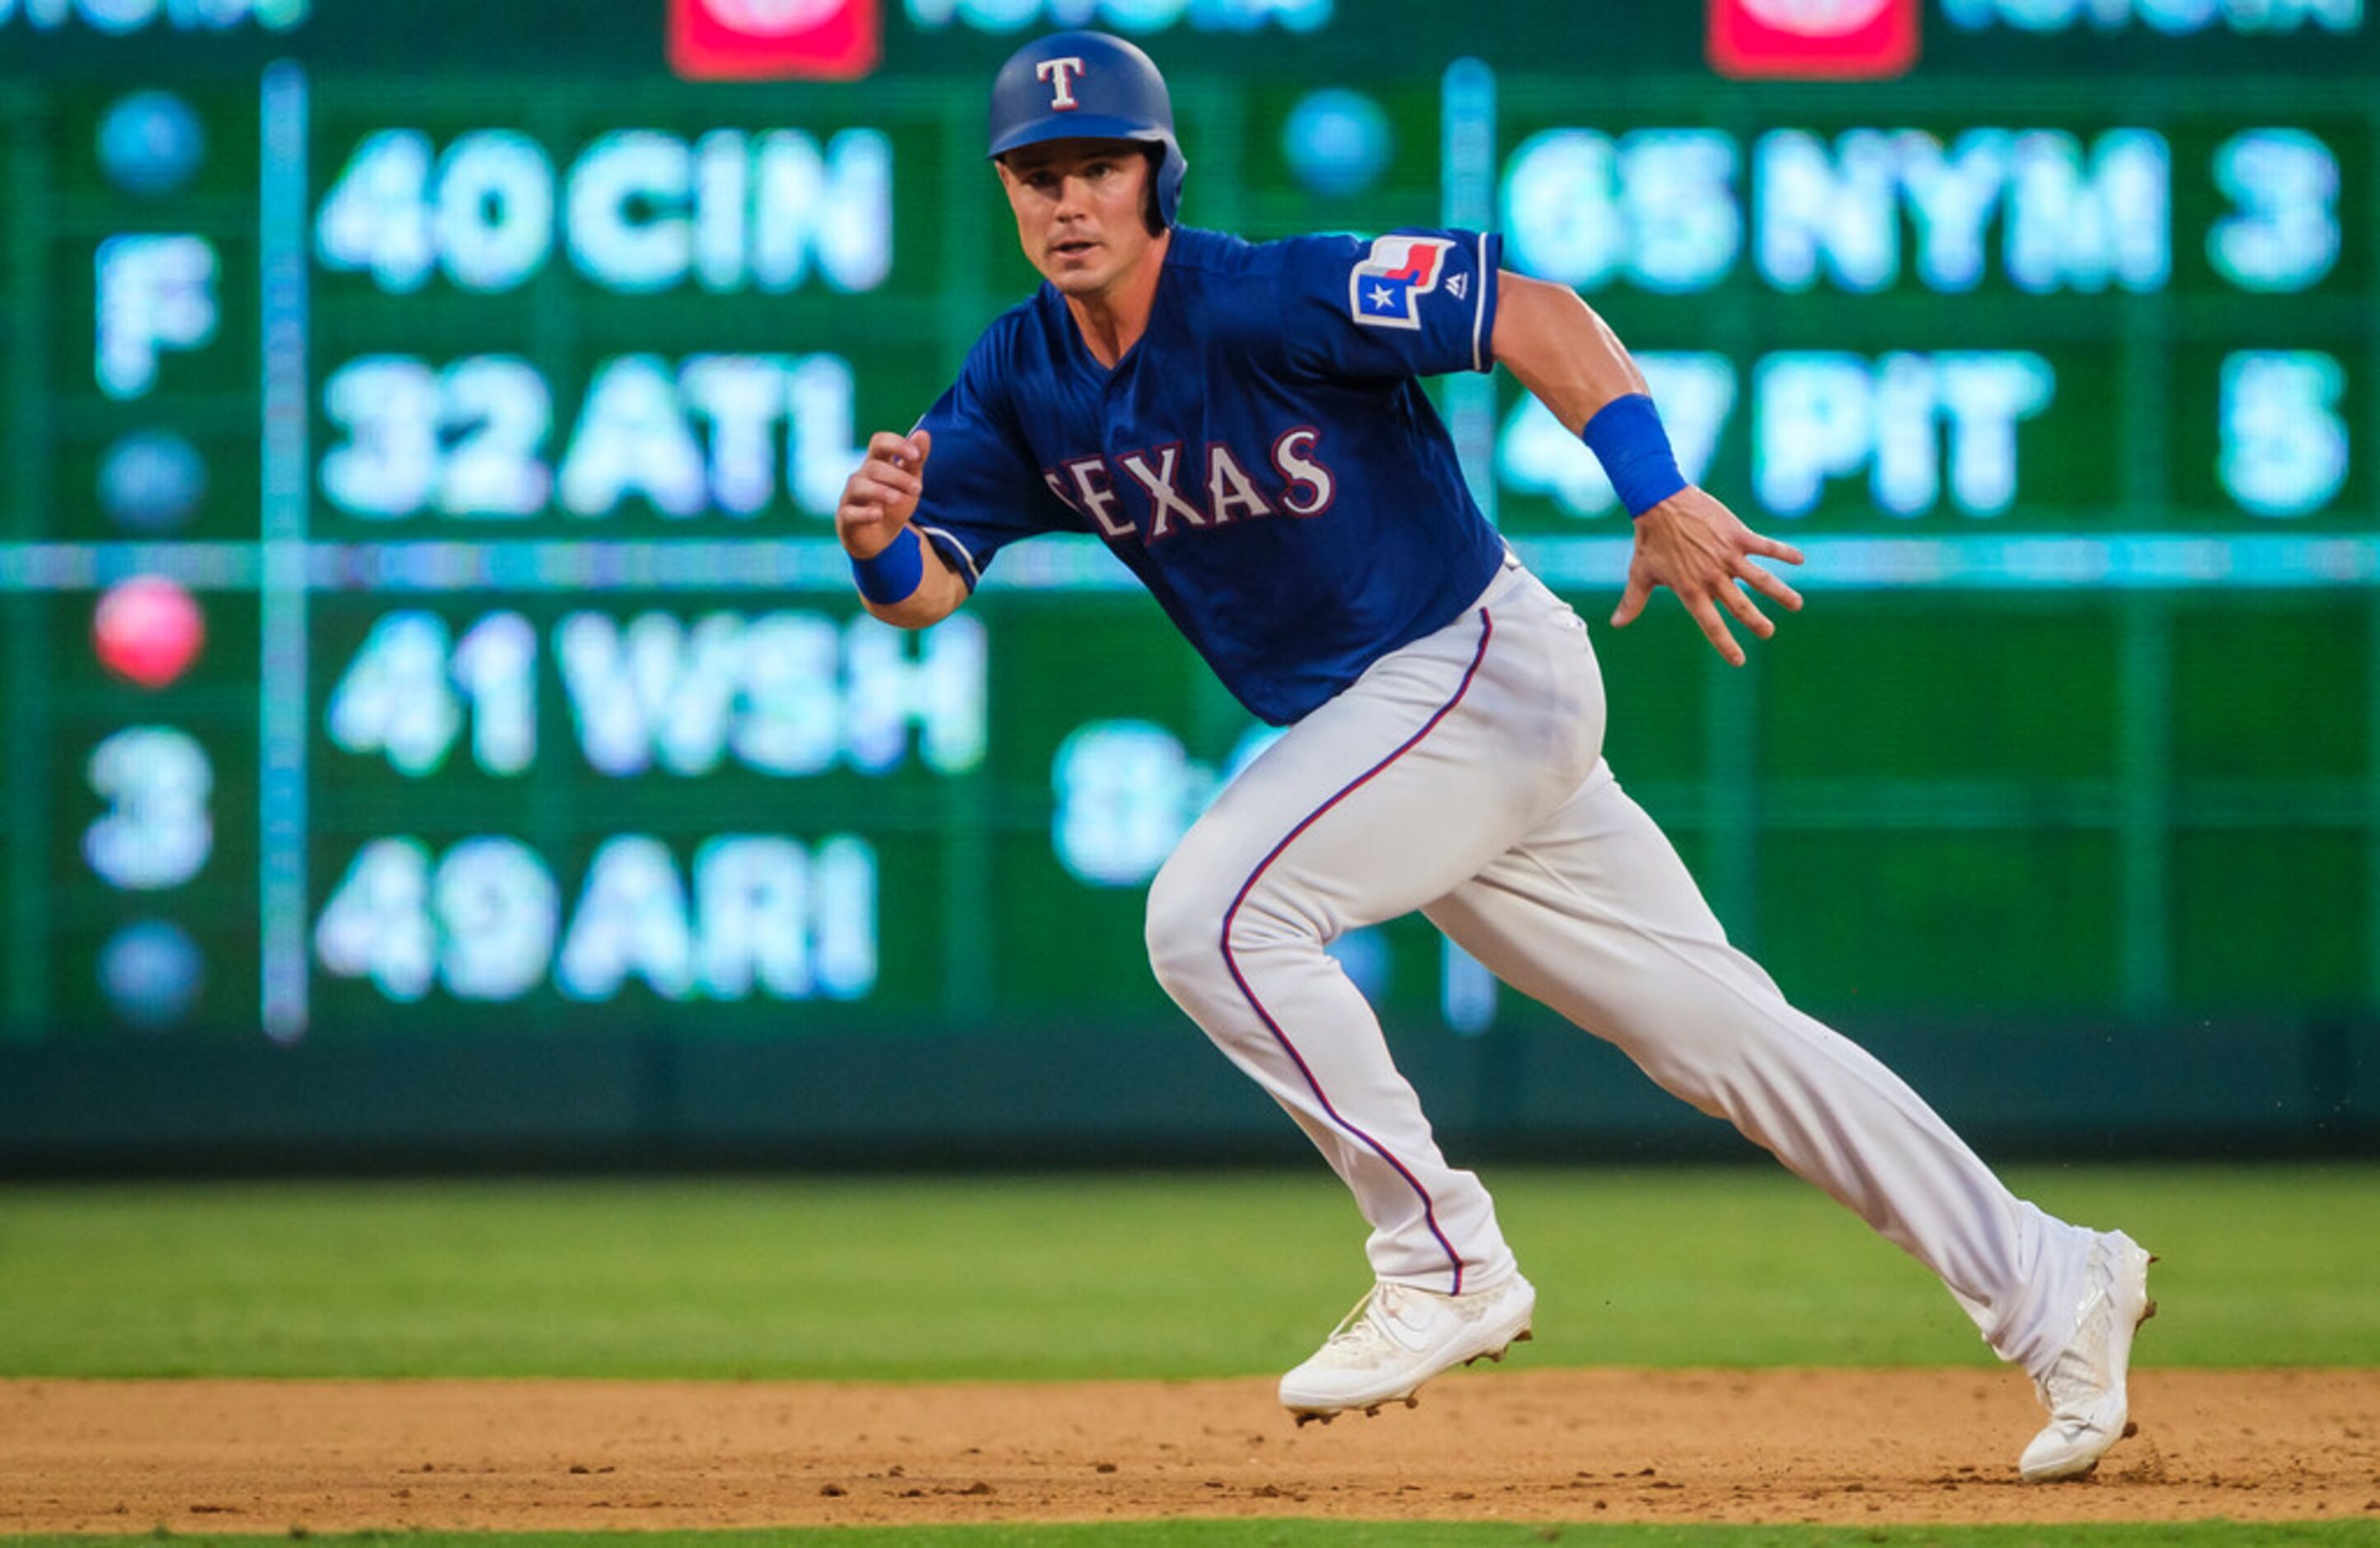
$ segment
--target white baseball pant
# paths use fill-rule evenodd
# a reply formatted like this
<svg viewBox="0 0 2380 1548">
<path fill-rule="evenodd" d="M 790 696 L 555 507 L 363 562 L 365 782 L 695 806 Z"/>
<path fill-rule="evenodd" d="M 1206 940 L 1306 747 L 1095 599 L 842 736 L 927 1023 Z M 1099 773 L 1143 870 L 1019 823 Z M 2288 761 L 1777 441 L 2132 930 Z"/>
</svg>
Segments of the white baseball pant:
<svg viewBox="0 0 2380 1548">
<path fill-rule="evenodd" d="M 1414 1091 L 1395 1067 L 1375 1014 L 1324 947 L 1344 932 L 1418 910 L 1502 980 L 1621 1049 L 1664 1089 L 1725 1119 L 1937 1274 L 1998 1354 L 2038 1375 L 2070 1333 L 2092 1235 L 2016 1198 L 1916 1094 L 1864 1049 L 1791 1006 L 1758 965 L 1731 947 L 1675 852 L 1601 761 L 1605 697 L 1584 622 L 1515 560 L 1451 625 L 1388 656 L 1293 728 L 1224 790 L 1152 883 L 1147 933 L 1156 975 L 1184 1010 L 1297 1121 L 1350 1188 L 1372 1229 L 1367 1249 L 1377 1277 L 1453 1293 L 1488 1288 L 1516 1271 L 1486 1189 L 1443 1157 Z"/>
</svg>

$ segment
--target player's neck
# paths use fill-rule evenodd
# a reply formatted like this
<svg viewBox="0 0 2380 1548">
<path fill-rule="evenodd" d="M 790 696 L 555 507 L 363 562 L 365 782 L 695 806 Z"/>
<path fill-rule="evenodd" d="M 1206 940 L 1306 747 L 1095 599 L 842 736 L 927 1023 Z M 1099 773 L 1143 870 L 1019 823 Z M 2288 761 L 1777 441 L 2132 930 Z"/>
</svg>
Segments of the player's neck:
<svg viewBox="0 0 2380 1548">
<path fill-rule="evenodd" d="M 1103 367 L 1112 369 L 1146 333 L 1172 234 L 1170 230 L 1160 234 L 1129 272 L 1119 275 L 1111 285 L 1092 296 L 1066 295 L 1066 303 L 1087 347 Z"/>
</svg>

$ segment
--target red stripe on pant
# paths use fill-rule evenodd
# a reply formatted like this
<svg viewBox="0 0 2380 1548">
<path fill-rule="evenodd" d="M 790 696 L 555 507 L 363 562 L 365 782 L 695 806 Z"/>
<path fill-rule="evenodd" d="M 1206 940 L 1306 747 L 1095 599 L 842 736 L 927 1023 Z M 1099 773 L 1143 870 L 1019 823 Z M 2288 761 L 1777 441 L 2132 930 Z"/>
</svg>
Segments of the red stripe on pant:
<svg viewBox="0 0 2380 1548">
<path fill-rule="evenodd" d="M 1269 866 L 1316 821 L 1415 747 L 1463 701 L 1484 659 L 1493 630 L 1491 615 L 1482 608 L 1480 638 L 1473 659 L 1452 695 L 1407 740 L 1308 814 L 1266 855 L 1245 882 L 1222 919 L 1221 952 L 1232 979 L 1279 1046 L 1297 1068 L 1322 1109 L 1335 1124 L 1376 1154 L 1402 1178 L 1422 1202 L 1426 1226 L 1447 1254 L 1453 1276 L 1452 1294 L 1462 1293 L 1463 1264 L 1435 1219 L 1434 1201 L 1417 1178 L 1375 1138 L 1342 1117 L 1322 1089 L 1312 1070 L 1242 974 L 1232 947 L 1232 927 L 1239 909 Z"/>
</svg>

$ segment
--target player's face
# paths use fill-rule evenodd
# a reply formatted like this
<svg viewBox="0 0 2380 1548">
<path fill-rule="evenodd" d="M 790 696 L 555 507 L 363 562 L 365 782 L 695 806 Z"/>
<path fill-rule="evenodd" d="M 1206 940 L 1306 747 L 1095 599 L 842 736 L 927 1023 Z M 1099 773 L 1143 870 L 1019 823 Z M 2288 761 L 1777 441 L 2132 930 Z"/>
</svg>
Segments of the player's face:
<svg viewBox="0 0 2380 1548">
<path fill-rule="evenodd" d="M 1110 294 L 1139 274 L 1157 245 L 1144 214 L 1150 167 L 1146 154 L 1132 141 L 1069 139 L 1034 144 L 1011 152 L 996 163 L 1017 224 L 1019 239 L 1026 258 L 1061 293 L 1087 301 Z"/>
</svg>

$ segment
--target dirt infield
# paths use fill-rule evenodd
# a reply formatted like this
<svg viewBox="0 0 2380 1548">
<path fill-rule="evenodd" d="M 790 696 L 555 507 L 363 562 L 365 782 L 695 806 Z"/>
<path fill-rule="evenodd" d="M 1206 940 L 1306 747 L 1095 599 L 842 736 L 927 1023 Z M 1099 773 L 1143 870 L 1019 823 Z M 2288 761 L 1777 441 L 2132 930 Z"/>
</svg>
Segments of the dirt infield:
<svg viewBox="0 0 2380 1548">
<path fill-rule="evenodd" d="M 2029 1488 L 2015 1481 L 2012 1459 L 2039 1418 L 2022 1381 L 1988 1371 L 1597 1372 L 1469 1372 L 1439 1380 L 1417 1408 L 1294 1429 L 1262 1380 L 1033 1385 L 901 1385 L 577 1382 L 0 1382 L 0 1531 L 77 1531 L 641 1528 L 1240 1516 L 1850 1523 L 2380 1518 L 2380 1372 L 2141 1372 L 2134 1380 L 2139 1431 L 2085 1483 Z"/>
</svg>

